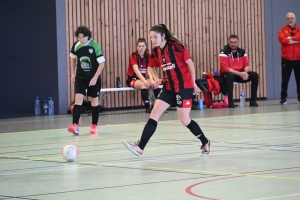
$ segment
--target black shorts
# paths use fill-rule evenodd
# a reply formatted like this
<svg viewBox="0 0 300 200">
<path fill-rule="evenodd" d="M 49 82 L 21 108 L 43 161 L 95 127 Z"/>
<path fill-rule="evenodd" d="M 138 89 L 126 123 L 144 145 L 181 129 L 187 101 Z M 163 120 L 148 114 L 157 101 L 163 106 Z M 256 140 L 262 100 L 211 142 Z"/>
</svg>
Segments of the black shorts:
<svg viewBox="0 0 300 200">
<path fill-rule="evenodd" d="M 179 92 L 175 92 L 167 90 L 166 90 L 163 88 L 157 98 L 167 103 L 172 106 L 176 106 L 182 108 L 191 108 L 192 106 L 192 100 L 194 89 L 195 88 L 188 88 L 183 90 Z"/>
<path fill-rule="evenodd" d="M 87 96 L 94 98 L 98 97 L 100 92 L 101 86 L 101 80 L 100 76 L 97 80 L 96 84 L 93 86 L 89 86 L 90 80 L 92 79 L 86 79 L 78 77 L 75 77 L 75 94 L 80 93 L 78 94 L 86 95 L 86 89 L 87 91 Z"/>
<path fill-rule="evenodd" d="M 131 81 L 141 80 L 137 77 L 132 76 L 128 76 L 127 80 L 126 81 L 127 86 L 129 87 L 133 87 L 134 89 L 134 84 L 133 82 L 133 86 L 131 86 Z"/>
</svg>

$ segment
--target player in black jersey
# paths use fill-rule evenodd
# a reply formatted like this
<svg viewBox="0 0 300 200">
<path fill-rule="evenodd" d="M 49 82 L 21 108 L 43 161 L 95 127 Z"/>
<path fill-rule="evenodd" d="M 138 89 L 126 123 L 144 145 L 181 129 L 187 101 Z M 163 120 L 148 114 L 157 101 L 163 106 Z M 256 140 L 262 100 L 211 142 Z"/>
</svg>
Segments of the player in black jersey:
<svg viewBox="0 0 300 200">
<path fill-rule="evenodd" d="M 96 41 L 92 40 L 92 34 L 88 27 L 80 26 L 75 32 L 75 36 L 77 37 L 78 41 L 75 42 L 72 47 L 70 53 L 71 60 L 70 65 L 72 74 L 71 79 L 75 84 L 75 101 L 73 111 L 73 124 L 68 127 L 68 131 L 75 135 L 79 134 L 78 124 L 81 112 L 81 108 L 83 100 L 87 89 L 88 94 L 91 98 L 92 112 L 92 123 L 90 129 L 90 133 L 98 133 L 97 125 L 99 116 L 98 97 L 100 92 L 101 86 L 101 80 L 100 75 L 104 67 L 105 58 L 99 45 Z M 73 73 L 75 65 L 76 71 L 76 75 Z"/>
<path fill-rule="evenodd" d="M 160 81 L 155 72 L 155 67 L 159 67 L 163 70 L 164 76 L 164 83 L 163 88 L 155 103 L 149 119 L 145 126 L 140 140 L 136 144 L 131 144 L 124 140 L 123 141 L 124 146 L 133 153 L 138 156 L 141 156 L 148 142 L 156 130 L 158 120 L 164 111 L 171 105 L 176 105 L 177 107 L 179 117 L 183 125 L 184 125 L 200 140 L 202 144 L 201 148 L 202 156 L 207 156 L 210 151 L 210 141 L 205 136 L 198 124 L 193 120 L 189 116 L 192 105 L 192 99 L 193 93 L 198 94 L 200 91 L 195 82 L 195 75 L 194 64 L 185 45 L 184 45 L 177 39 L 172 36 L 170 32 L 164 24 L 160 24 L 152 27 L 150 30 L 150 37 L 152 42 L 155 47 L 152 49 L 151 60 L 148 69 L 152 75 L 151 84 L 156 84 Z"/>
</svg>

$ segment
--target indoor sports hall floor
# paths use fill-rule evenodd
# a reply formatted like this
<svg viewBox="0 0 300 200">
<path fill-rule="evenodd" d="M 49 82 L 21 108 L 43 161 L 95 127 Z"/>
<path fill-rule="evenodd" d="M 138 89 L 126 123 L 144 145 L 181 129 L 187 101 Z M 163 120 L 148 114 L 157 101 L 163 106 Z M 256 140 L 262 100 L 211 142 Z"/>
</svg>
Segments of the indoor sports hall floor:
<svg viewBox="0 0 300 200">
<path fill-rule="evenodd" d="M 280 105 L 278 101 L 259 101 L 259 108 L 250 108 L 247 103 L 245 108 L 225 109 L 210 109 L 191 111 L 191 117 L 198 122 L 205 134 L 212 142 L 210 155 L 206 157 L 200 157 L 200 143 L 178 119 L 176 109 L 162 115 L 156 132 L 148 144 L 142 157 L 137 157 L 123 147 L 121 141 L 125 139 L 131 142 L 138 140 L 145 123 L 149 116 L 141 110 L 121 111 L 107 111 L 100 114 L 99 133 L 95 135 L 89 135 L 89 124 L 92 117 L 85 114 L 81 117 L 80 137 L 68 133 L 66 127 L 71 123 L 71 115 L 33 117 L 12 119 L 0 119 L 0 199 L 18 200 L 22 199 L 33 200 L 195 200 L 199 199 L 246 200 L 266 200 L 271 199 L 286 200 L 300 200 L 300 103 L 295 99 L 288 99 L 288 105 Z M 74 163 L 67 163 L 61 156 L 61 151 L 64 146 L 69 144 L 77 145 L 80 153 L 79 157 Z"/>
</svg>

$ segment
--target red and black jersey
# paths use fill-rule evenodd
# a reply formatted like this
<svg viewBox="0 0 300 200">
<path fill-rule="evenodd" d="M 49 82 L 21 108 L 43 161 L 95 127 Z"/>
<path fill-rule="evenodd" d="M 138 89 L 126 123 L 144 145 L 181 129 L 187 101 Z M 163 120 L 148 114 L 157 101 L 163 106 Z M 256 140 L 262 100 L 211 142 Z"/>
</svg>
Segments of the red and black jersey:
<svg viewBox="0 0 300 200">
<path fill-rule="evenodd" d="M 192 77 L 186 61 L 191 58 L 187 48 L 185 46 L 173 41 L 168 41 L 164 47 L 165 48 L 155 47 L 152 50 L 151 59 L 148 67 L 161 67 L 163 71 L 165 80 L 164 84 L 164 88 L 171 91 L 178 92 L 184 89 L 189 88 L 194 88 L 194 85 Z"/>
<path fill-rule="evenodd" d="M 220 65 L 220 75 L 224 73 L 224 72 L 228 72 L 230 68 L 240 72 L 244 70 L 245 67 L 249 66 L 249 62 L 247 54 L 244 49 L 238 48 L 237 49 L 234 53 L 229 46 L 230 45 L 225 45 L 223 49 L 221 51 L 219 55 Z"/>
<path fill-rule="evenodd" d="M 139 55 L 137 51 L 132 53 L 129 59 L 128 69 L 127 72 L 127 76 L 133 77 L 137 77 L 132 66 L 136 64 L 138 67 L 141 74 L 145 77 L 146 77 L 147 67 L 150 59 L 150 55 L 146 53 L 142 59 L 140 55 Z"/>
</svg>

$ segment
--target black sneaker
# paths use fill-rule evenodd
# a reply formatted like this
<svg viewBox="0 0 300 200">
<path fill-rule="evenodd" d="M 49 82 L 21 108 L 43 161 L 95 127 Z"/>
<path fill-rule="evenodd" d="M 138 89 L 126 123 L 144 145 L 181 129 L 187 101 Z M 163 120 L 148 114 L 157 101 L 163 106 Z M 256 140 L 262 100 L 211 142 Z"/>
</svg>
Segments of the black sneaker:
<svg viewBox="0 0 300 200">
<path fill-rule="evenodd" d="M 193 103 L 191 109 L 194 110 L 199 110 L 199 108 L 197 104 L 198 103 Z"/>
<path fill-rule="evenodd" d="M 149 107 L 148 110 L 147 108 L 145 112 L 147 113 L 151 113 L 152 109 L 152 107 Z"/>
<path fill-rule="evenodd" d="M 285 98 L 282 98 L 280 102 L 279 103 L 283 105 L 285 105 L 287 102 Z"/>
<path fill-rule="evenodd" d="M 258 107 L 258 105 L 256 101 L 257 100 L 250 100 L 250 107 Z"/>
<path fill-rule="evenodd" d="M 233 101 L 229 100 L 228 104 L 228 108 L 235 108 L 236 107 Z"/>
</svg>

